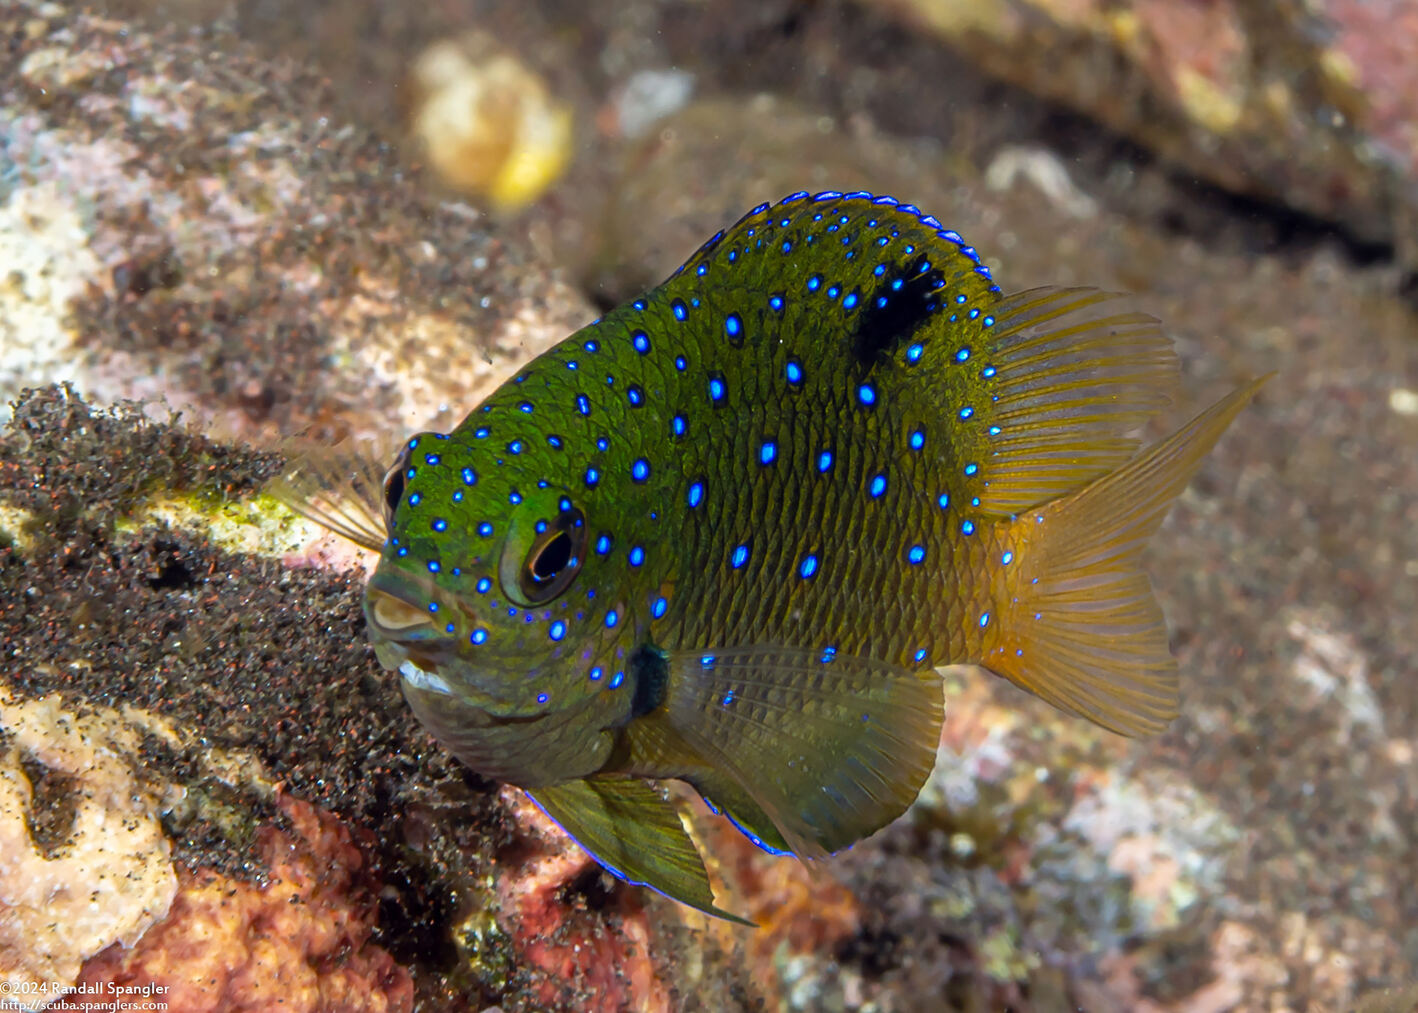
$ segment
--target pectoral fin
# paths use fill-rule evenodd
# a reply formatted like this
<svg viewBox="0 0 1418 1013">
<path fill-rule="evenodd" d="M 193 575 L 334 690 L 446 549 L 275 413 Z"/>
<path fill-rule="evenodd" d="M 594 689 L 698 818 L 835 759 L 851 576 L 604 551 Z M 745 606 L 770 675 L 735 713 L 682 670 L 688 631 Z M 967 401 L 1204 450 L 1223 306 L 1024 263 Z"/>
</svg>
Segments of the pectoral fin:
<svg viewBox="0 0 1418 1013">
<path fill-rule="evenodd" d="M 647 886 L 670 898 L 714 916 L 747 925 L 753 923 L 716 907 L 703 861 L 673 806 L 647 781 L 631 778 L 590 778 L 527 791 L 528 796 L 609 872 L 634 884 Z"/>
<path fill-rule="evenodd" d="M 698 786 L 752 835 L 771 843 L 781 841 L 799 857 L 817 857 L 843 849 L 898 817 L 914 799 L 932 768 L 942 719 L 941 681 L 888 664 L 826 651 L 776 647 L 741 647 L 670 653 L 668 689 L 662 719 L 708 764 L 755 804 L 753 814 L 734 813 L 729 797 L 714 798 L 712 783 Z M 762 826 L 764 816 L 777 829 Z"/>
</svg>

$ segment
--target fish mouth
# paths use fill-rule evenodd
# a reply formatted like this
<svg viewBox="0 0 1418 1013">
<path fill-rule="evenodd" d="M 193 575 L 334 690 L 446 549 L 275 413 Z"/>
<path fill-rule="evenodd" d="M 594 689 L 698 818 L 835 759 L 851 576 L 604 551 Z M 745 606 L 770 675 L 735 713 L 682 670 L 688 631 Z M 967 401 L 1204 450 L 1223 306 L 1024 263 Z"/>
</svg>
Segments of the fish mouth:
<svg viewBox="0 0 1418 1013">
<path fill-rule="evenodd" d="M 376 571 L 366 588 L 364 610 L 378 659 L 386 669 L 397 669 L 410 660 L 421 669 L 432 671 L 447 661 L 456 647 L 442 626 L 435 624 L 429 603 L 438 601 L 437 589 L 402 575 Z"/>
</svg>

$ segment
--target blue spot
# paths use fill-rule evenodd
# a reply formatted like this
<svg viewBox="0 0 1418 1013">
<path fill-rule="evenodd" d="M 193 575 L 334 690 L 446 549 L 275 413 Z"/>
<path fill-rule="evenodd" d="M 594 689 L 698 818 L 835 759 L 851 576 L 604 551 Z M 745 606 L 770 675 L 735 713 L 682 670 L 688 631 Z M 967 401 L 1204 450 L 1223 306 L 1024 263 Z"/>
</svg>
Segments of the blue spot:
<svg viewBox="0 0 1418 1013">
<path fill-rule="evenodd" d="M 427 569 L 432 573 L 437 573 L 440 569 L 440 563 L 436 560 L 429 560 L 427 563 Z"/>
<path fill-rule="evenodd" d="M 1012 561 L 1014 557 L 1012 551 L 1007 551 L 1002 554 L 1001 561 L 1002 565 L 1009 565 Z"/>
<path fill-rule="evenodd" d="M 963 293 L 956 296 L 956 302 L 959 304 L 963 304 L 967 302 L 967 298 Z"/>
<path fill-rule="evenodd" d="M 419 443 L 419 437 L 415 437 L 408 440 L 408 445 L 409 449 L 416 449 Z"/>
<path fill-rule="evenodd" d="M 706 263 L 701 263 L 696 270 L 697 275 L 702 277 L 707 274 L 708 267 Z"/>
<path fill-rule="evenodd" d="M 563 621 L 559 620 L 551 625 L 548 634 L 551 640 L 558 641 L 562 640 L 566 631 L 566 626 Z"/>
<path fill-rule="evenodd" d="M 690 485 L 687 495 L 687 501 L 690 508 L 697 508 L 703 497 L 704 487 L 701 482 L 696 481 Z"/>
<path fill-rule="evenodd" d="M 643 397 L 643 391 L 638 385 L 632 384 L 627 388 L 627 399 L 632 406 L 637 407 L 642 403 Z"/>
<path fill-rule="evenodd" d="M 964 474 L 968 476 L 972 476 L 978 472 L 978 465 L 974 463 L 965 465 Z"/>
<path fill-rule="evenodd" d="M 436 518 L 432 523 L 432 529 L 437 532 L 441 532 L 446 531 L 448 525 L 446 520 L 442 518 Z"/>
<path fill-rule="evenodd" d="M 914 660 L 918 663 L 924 661 L 927 655 L 926 649 L 922 648 L 915 651 Z"/>
<path fill-rule="evenodd" d="M 608 688 L 613 690 L 618 688 L 624 683 L 625 674 L 623 670 L 618 670 L 613 675 L 608 684 Z"/>
<path fill-rule="evenodd" d="M 647 333 L 641 331 L 636 331 L 632 336 L 632 343 L 636 351 L 643 355 L 649 352 L 650 348 L 650 344 Z"/>
<path fill-rule="evenodd" d="M 990 613 L 986 612 L 981 615 L 979 621 L 979 625 L 982 629 L 987 626 L 990 620 Z"/>
<path fill-rule="evenodd" d="M 549 697 L 547 693 L 539 693 L 536 698 L 537 702 L 540 704 L 544 704 L 548 701 Z"/>
<path fill-rule="evenodd" d="M 685 417 L 679 413 L 672 417 L 672 431 L 675 436 L 683 436 L 686 431 L 687 423 Z"/>
<path fill-rule="evenodd" d="M 439 603 L 435 601 L 431 601 L 428 605 L 428 611 L 431 613 L 436 613 L 439 609 Z"/>
<path fill-rule="evenodd" d="M 787 381 L 791 384 L 796 384 L 800 383 L 803 377 L 803 372 L 799 363 L 793 360 L 789 360 L 785 367 L 785 373 Z"/>
<path fill-rule="evenodd" d="M 489 522 L 482 522 L 477 529 L 479 535 L 483 537 L 490 537 L 493 533 L 493 525 Z"/>
<path fill-rule="evenodd" d="M 725 320 L 725 330 L 730 338 L 736 338 L 741 334 L 742 326 L 740 316 L 736 313 L 730 313 Z"/>
<path fill-rule="evenodd" d="M 598 470 L 594 467 L 589 467 L 586 471 L 584 477 L 585 484 L 589 487 L 594 487 L 599 481 L 600 475 Z"/>
<path fill-rule="evenodd" d="M 813 577 L 817 571 L 818 567 L 818 560 L 816 555 L 810 554 L 803 559 L 800 565 L 799 572 L 801 577 L 805 579 Z"/>
<path fill-rule="evenodd" d="M 659 597 L 653 602 L 651 612 L 653 618 L 660 618 L 665 614 L 667 607 L 667 600 L 663 597 Z"/>
<path fill-rule="evenodd" d="M 583 394 L 576 395 L 576 405 L 580 414 L 584 416 L 589 416 L 590 412 L 590 407 L 588 398 Z"/>
<path fill-rule="evenodd" d="M 649 461 L 643 458 L 639 458 L 633 462 L 631 472 L 633 480 L 638 483 L 643 483 L 648 479 L 650 472 L 650 466 Z"/>
<path fill-rule="evenodd" d="M 568 360 L 565 365 L 568 370 L 574 371 L 579 368 L 579 363 L 575 360 Z"/>
<path fill-rule="evenodd" d="M 594 353 L 599 350 L 599 343 L 595 339 L 591 339 L 584 342 L 583 347 L 587 352 Z"/>
<path fill-rule="evenodd" d="M 417 506 L 421 500 L 421 493 L 413 492 L 407 498 L 407 503 L 411 506 Z"/>
<path fill-rule="evenodd" d="M 445 627 L 445 633 L 451 634 L 455 632 L 456 628 L 456 624 L 452 622 L 448 622 Z"/>
<path fill-rule="evenodd" d="M 972 521 L 967 520 L 963 522 L 961 527 L 962 531 L 965 535 L 969 535 L 973 534 L 975 530 L 975 526 Z"/>
<path fill-rule="evenodd" d="M 874 404 L 876 397 L 875 389 L 869 384 L 864 383 L 858 387 L 857 394 L 860 403 L 868 406 Z"/>
<path fill-rule="evenodd" d="M 603 452 L 607 450 L 609 446 L 609 441 L 604 437 L 599 437 L 596 442 L 597 449 Z"/>
<path fill-rule="evenodd" d="M 780 246 L 781 252 L 785 254 L 791 251 L 792 247 L 792 242 L 789 240 L 784 240 Z"/>
<path fill-rule="evenodd" d="M 725 384 L 722 378 L 718 376 L 712 376 L 709 381 L 708 389 L 711 400 L 715 401 L 719 401 L 725 396 Z"/>
<path fill-rule="evenodd" d="M 874 275 L 879 277 L 884 275 L 886 268 L 884 264 L 878 264 L 873 272 Z M 884 245 L 885 240 L 879 240 L 879 245 Z"/>
<path fill-rule="evenodd" d="M 824 473 L 831 469 L 833 461 L 833 455 L 831 451 L 827 450 L 823 450 L 818 454 L 817 465 L 818 471 Z"/>
<path fill-rule="evenodd" d="M 988 428 L 989 435 L 994 436 L 998 435 L 1002 432 L 1001 427 L 994 425 Z"/>
<path fill-rule="evenodd" d="M 639 545 L 632 547 L 628 555 L 629 566 L 638 567 L 642 565 L 644 561 L 645 555 L 643 548 Z"/>
<path fill-rule="evenodd" d="M 598 554 L 605 555 L 611 550 L 612 544 L 612 538 L 607 534 L 603 533 L 599 535 L 595 545 L 595 550 Z"/>
<path fill-rule="evenodd" d="M 945 509 L 949 507 L 950 499 L 948 493 L 943 493 L 938 496 L 937 502 L 940 509 Z"/>
<path fill-rule="evenodd" d="M 476 586 L 477 593 L 487 594 L 491 587 L 491 580 L 485 577 L 478 580 Z"/>
<path fill-rule="evenodd" d="M 762 465 L 767 465 L 773 462 L 776 457 L 776 445 L 771 441 L 766 441 L 761 444 L 759 455 L 759 460 Z"/>
<path fill-rule="evenodd" d="M 887 480 L 885 474 L 877 474 L 871 481 L 869 487 L 869 493 L 874 498 L 878 498 L 882 496 L 886 490 L 887 486 Z"/>
<path fill-rule="evenodd" d="M 925 550 L 921 545 L 911 546 L 908 552 L 908 561 L 913 565 L 919 565 L 925 559 Z"/>
<path fill-rule="evenodd" d="M 836 299 L 840 291 L 839 286 L 833 285 L 828 288 L 826 295 L 831 299 Z"/>
<path fill-rule="evenodd" d="M 986 366 L 982 371 L 982 376 L 986 378 L 991 378 L 996 375 L 996 368 L 992 366 Z"/>
<path fill-rule="evenodd" d="M 906 355 L 908 363 L 915 363 L 921 359 L 923 352 L 923 344 L 917 343 L 908 347 Z"/>
<path fill-rule="evenodd" d="M 451 497 L 454 503 L 461 502 L 464 498 L 464 490 L 458 489 L 452 493 Z"/>
<path fill-rule="evenodd" d="M 991 327 L 996 322 L 994 317 L 986 315 L 983 320 L 982 323 L 984 327 Z"/>
<path fill-rule="evenodd" d="M 687 317 L 687 309 L 683 301 L 678 299 L 674 299 L 671 304 L 672 313 L 677 321 L 684 321 Z"/>
<path fill-rule="evenodd" d="M 397 551 L 397 555 L 400 557 L 404 557 L 408 555 L 409 549 L 407 546 L 400 546 Z"/>
<path fill-rule="evenodd" d="M 441 458 L 438 454 L 429 453 L 425 455 L 425 462 L 431 466 L 436 466 L 440 463 Z"/>
<path fill-rule="evenodd" d="M 633 308 L 638 311 L 642 311 L 646 308 L 646 304 L 644 300 L 638 299 L 632 303 Z"/>
<path fill-rule="evenodd" d="M 980 311 L 976 308 L 972 308 L 968 314 L 969 319 L 974 320 L 979 316 Z"/>
<path fill-rule="evenodd" d="M 973 414 L 973 408 L 968 406 L 961 409 L 958 414 L 960 419 L 963 420 L 970 418 Z"/>
<path fill-rule="evenodd" d="M 613 609 L 608 611 L 604 619 L 604 625 L 608 628 L 614 628 L 618 623 L 619 619 L 618 612 Z"/>
<path fill-rule="evenodd" d="M 679 371 L 685 371 L 687 368 L 687 359 L 682 355 L 677 355 L 674 361 L 676 369 Z"/>
<path fill-rule="evenodd" d="M 780 313 L 784 307 L 784 299 L 782 295 L 776 294 L 769 298 L 769 302 L 770 308 Z"/>
<path fill-rule="evenodd" d="M 470 635 L 470 642 L 474 645 L 480 645 L 486 641 L 488 634 L 485 629 L 479 628 L 472 631 Z"/>
<path fill-rule="evenodd" d="M 734 550 L 730 560 L 732 568 L 737 569 L 742 568 L 748 560 L 750 551 L 748 544 L 740 544 Z"/>
<path fill-rule="evenodd" d="M 919 450 L 923 447 L 925 439 L 923 431 L 917 430 L 910 434 L 909 441 L 909 446 L 914 450 Z"/>
<path fill-rule="evenodd" d="M 518 407 L 521 412 L 529 414 L 534 412 L 534 407 L 532 403 L 524 401 L 524 402 L 519 403 Z"/>
<path fill-rule="evenodd" d="M 414 467 L 409 467 L 406 472 L 406 479 L 413 479 L 417 473 L 417 469 Z"/>
<path fill-rule="evenodd" d="M 592 668 L 588 674 L 589 681 L 599 681 L 603 675 L 603 669 L 599 666 L 597 666 Z"/>
<path fill-rule="evenodd" d="M 809 291 L 816 291 L 821 286 L 822 280 L 821 276 L 814 274 L 807 281 L 807 287 Z"/>
</svg>

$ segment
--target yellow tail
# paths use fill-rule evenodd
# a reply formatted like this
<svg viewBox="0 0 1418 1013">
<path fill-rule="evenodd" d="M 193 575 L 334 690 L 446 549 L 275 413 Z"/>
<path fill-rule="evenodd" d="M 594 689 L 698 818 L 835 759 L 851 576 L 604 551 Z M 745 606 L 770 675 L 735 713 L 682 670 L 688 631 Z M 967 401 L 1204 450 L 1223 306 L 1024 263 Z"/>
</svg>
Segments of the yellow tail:
<svg viewBox="0 0 1418 1013">
<path fill-rule="evenodd" d="M 1177 666 L 1169 651 L 1165 621 L 1139 560 L 1140 552 L 1217 440 L 1268 377 L 1262 377 L 1229 394 L 1167 438 L 1082 488 L 1024 513 L 1013 521 L 1005 541 L 1017 559 L 1004 571 L 996 607 L 999 620 L 986 640 L 983 663 L 995 673 L 1064 710 L 1126 736 L 1158 733 L 1178 712 Z"/>
</svg>

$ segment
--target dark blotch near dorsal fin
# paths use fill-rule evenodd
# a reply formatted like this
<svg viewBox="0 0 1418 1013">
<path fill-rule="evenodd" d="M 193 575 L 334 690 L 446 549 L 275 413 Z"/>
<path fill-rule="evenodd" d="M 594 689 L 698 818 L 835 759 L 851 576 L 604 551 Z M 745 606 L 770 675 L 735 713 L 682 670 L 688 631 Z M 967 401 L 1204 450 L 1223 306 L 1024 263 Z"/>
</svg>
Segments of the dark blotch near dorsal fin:
<svg viewBox="0 0 1418 1013">
<path fill-rule="evenodd" d="M 887 273 L 866 300 L 864 308 L 857 319 L 852 338 L 853 353 L 859 362 L 869 366 L 907 340 L 924 324 L 930 313 L 939 308 L 939 293 L 945 283 L 943 273 L 924 255 L 895 271 Z"/>
<path fill-rule="evenodd" d="M 633 687 L 632 717 L 640 717 L 659 708 L 664 701 L 667 687 L 668 668 L 666 655 L 655 647 L 643 644 L 631 654 L 628 660 L 630 677 Z"/>
</svg>

